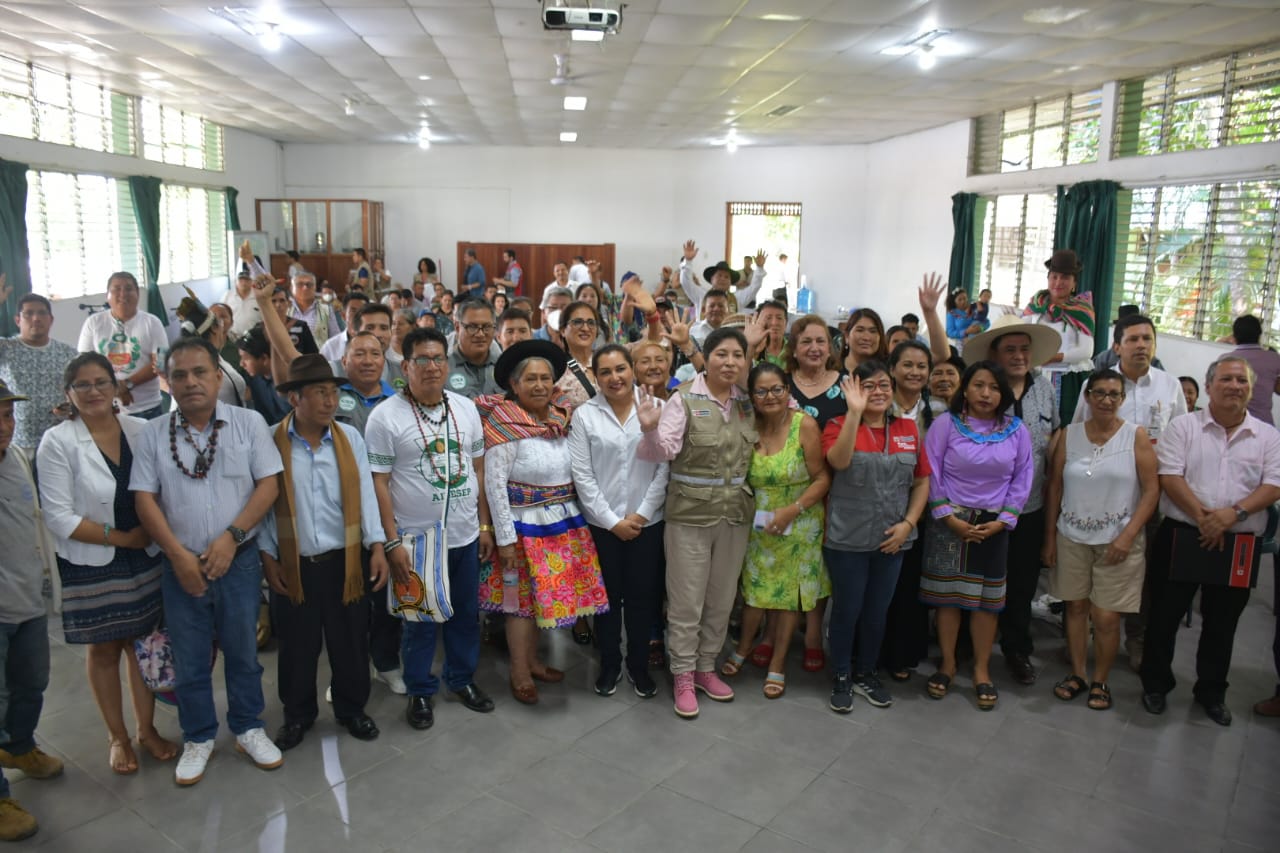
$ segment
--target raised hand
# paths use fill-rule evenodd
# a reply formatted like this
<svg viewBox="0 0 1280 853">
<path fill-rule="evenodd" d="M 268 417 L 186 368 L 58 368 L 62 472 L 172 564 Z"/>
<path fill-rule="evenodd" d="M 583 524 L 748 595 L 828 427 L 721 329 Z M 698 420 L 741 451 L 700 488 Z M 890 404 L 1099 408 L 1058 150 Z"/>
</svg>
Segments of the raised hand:
<svg viewBox="0 0 1280 853">
<path fill-rule="evenodd" d="M 867 395 L 863 390 L 860 381 L 851 375 L 847 375 L 840 382 L 840 386 L 845 398 L 849 417 L 861 418 L 867 402 Z"/>
<path fill-rule="evenodd" d="M 254 255 L 249 240 L 245 239 L 242 243 L 239 249 L 239 258 L 245 263 L 251 265 L 254 261 Z"/>
<path fill-rule="evenodd" d="M 765 265 L 768 255 L 763 248 L 759 248 L 754 257 L 756 267 L 763 269 Z"/>
<path fill-rule="evenodd" d="M 658 425 L 661 414 L 661 410 L 653 394 L 643 386 L 639 386 L 636 410 L 636 415 L 643 432 L 652 432 Z"/>
<path fill-rule="evenodd" d="M 698 250 L 694 240 L 690 239 L 683 244 L 683 256 L 686 261 L 692 261 L 696 258 Z"/>
<path fill-rule="evenodd" d="M 622 290 L 625 296 L 630 298 L 636 309 L 646 316 L 656 311 L 656 303 L 652 295 L 644 289 L 643 282 L 638 276 L 634 276 L 623 283 Z"/>
<path fill-rule="evenodd" d="M 749 355 L 753 355 L 763 347 L 767 339 L 768 334 L 761 315 L 757 314 L 744 326 L 743 331 L 748 343 Z"/>
<path fill-rule="evenodd" d="M 922 278 L 922 284 L 918 291 L 919 304 L 922 311 L 931 313 L 936 311 L 939 302 L 946 289 L 946 285 L 942 280 L 940 275 L 936 273 L 927 273 Z"/>
<path fill-rule="evenodd" d="M 683 350 L 684 346 L 688 344 L 690 339 L 690 328 L 688 324 L 676 321 L 670 325 L 670 330 L 662 333 L 662 337 L 668 340 L 677 348 Z"/>
</svg>

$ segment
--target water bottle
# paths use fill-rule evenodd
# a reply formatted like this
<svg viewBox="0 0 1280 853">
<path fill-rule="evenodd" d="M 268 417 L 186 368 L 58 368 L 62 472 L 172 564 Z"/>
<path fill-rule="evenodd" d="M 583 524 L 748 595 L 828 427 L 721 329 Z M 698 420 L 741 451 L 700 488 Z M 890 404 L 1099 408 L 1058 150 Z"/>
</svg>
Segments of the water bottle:
<svg viewBox="0 0 1280 853">
<path fill-rule="evenodd" d="M 508 567 L 503 569 L 502 574 L 503 589 L 502 610 L 507 613 L 516 613 L 519 609 L 518 586 L 518 571 L 514 568 Z"/>
<path fill-rule="evenodd" d="M 801 314 L 810 314 L 814 312 L 815 303 L 814 294 L 807 286 L 807 276 L 802 275 L 800 279 L 800 285 L 797 294 L 797 311 Z"/>
</svg>

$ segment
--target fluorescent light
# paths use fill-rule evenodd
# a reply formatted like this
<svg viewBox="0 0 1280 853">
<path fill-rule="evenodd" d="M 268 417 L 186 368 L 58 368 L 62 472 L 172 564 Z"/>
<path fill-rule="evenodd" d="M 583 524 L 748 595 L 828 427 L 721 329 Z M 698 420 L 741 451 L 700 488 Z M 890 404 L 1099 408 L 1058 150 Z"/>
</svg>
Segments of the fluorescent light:
<svg viewBox="0 0 1280 853">
<path fill-rule="evenodd" d="M 571 38 L 573 41 L 588 42 L 600 42 L 604 40 L 604 32 L 601 30 L 591 30 L 575 29 L 571 31 Z"/>
<path fill-rule="evenodd" d="M 918 57 L 918 66 L 921 70 L 928 71 L 935 67 L 937 63 L 937 57 L 932 54 L 932 47 L 927 45 L 921 48 Z"/>
<path fill-rule="evenodd" d="M 879 54 L 897 56 L 906 55 L 914 52 L 916 48 L 912 45 L 896 44 L 879 50 Z"/>
<path fill-rule="evenodd" d="M 738 150 L 738 144 L 735 138 L 731 137 L 726 144 L 725 148 L 728 153 L 733 154 Z"/>
<path fill-rule="evenodd" d="M 431 79 L 431 76 L 427 74 L 421 74 L 416 78 L 421 81 L 426 81 Z"/>
<path fill-rule="evenodd" d="M 578 135 L 576 132 L 561 132 L 559 136 L 560 142 L 572 143 L 577 141 Z"/>
<path fill-rule="evenodd" d="M 1023 20 L 1028 23 L 1047 25 L 1059 25 L 1067 23 L 1087 13 L 1089 10 L 1085 8 L 1073 7 L 1053 6 L 1029 10 L 1023 14 Z"/>
<path fill-rule="evenodd" d="M 563 109 L 573 111 L 582 111 L 586 109 L 587 102 L 587 98 L 583 96 L 565 96 L 563 100 Z"/>
<path fill-rule="evenodd" d="M 274 52 L 280 49 L 282 42 L 278 27 L 274 24 L 269 24 L 263 31 L 259 37 L 260 44 L 265 50 Z"/>
<path fill-rule="evenodd" d="M 762 15 L 760 20 L 783 22 L 795 22 L 804 19 L 800 16 L 791 14 L 773 13 Z"/>
<path fill-rule="evenodd" d="M 422 150 L 429 150 L 431 144 L 429 138 L 425 137 L 420 137 L 418 140 L 418 147 Z"/>
</svg>

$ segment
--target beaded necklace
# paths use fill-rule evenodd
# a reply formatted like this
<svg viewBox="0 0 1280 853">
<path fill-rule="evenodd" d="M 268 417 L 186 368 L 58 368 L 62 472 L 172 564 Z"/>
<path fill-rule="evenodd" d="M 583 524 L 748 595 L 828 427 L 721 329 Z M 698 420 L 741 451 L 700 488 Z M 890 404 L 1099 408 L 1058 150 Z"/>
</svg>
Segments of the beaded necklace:
<svg viewBox="0 0 1280 853">
<path fill-rule="evenodd" d="M 169 441 L 172 459 L 184 476 L 198 480 L 206 478 L 215 458 L 219 432 L 223 422 L 213 419 L 211 436 L 207 444 L 203 449 L 197 444 L 190 430 L 190 426 L 185 417 L 179 411 L 170 414 Z M 194 471 L 188 469 L 180 459 L 177 442 L 177 426 L 179 418 L 181 418 L 185 441 L 192 446 L 196 456 Z"/>
<path fill-rule="evenodd" d="M 424 406 L 416 400 L 410 389 L 406 388 L 404 392 L 415 415 L 415 423 L 423 443 L 423 450 L 433 474 L 438 481 L 445 483 L 447 488 L 454 484 L 449 481 L 448 437 L 449 428 L 448 422 L 452 420 L 454 433 L 458 438 L 456 450 L 456 466 L 452 469 L 457 472 L 456 479 L 461 479 L 463 467 L 461 434 L 456 423 L 456 418 L 449 405 L 447 396 L 442 396 L 443 411 L 438 419 L 432 418 Z M 437 466 L 435 460 L 435 454 L 445 455 L 445 470 L 441 471 Z M 432 427 L 432 434 L 429 438 L 423 427 L 424 421 Z M 443 435 L 437 433 L 435 427 L 444 426 Z"/>
</svg>

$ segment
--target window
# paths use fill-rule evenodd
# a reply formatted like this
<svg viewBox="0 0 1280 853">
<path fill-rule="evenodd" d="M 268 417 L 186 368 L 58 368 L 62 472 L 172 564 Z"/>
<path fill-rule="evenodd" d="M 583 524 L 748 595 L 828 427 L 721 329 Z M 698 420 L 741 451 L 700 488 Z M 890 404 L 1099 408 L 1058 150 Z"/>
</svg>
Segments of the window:
<svg viewBox="0 0 1280 853">
<path fill-rule="evenodd" d="M 761 248 L 768 256 L 766 267 L 768 278 L 756 298 L 757 302 L 769 299 L 771 290 L 785 285 L 788 295 L 788 305 L 797 306 L 796 293 L 799 282 L 797 271 L 800 267 L 800 233 L 802 204 L 798 203 L 764 202 L 729 202 L 727 206 L 725 259 L 732 268 L 741 271 L 745 265 L 743 259 L 748 255 L 754 257 Z M 783 254 L 788 256 L 785 268 L 778 257 Z M 738 286 L 745 286 L 751 282 L 744 278 Z"/>
<path fill-rule="evenodd" d="M 1280 45 L 1271 45 L 1177 68 L 1147 77 L 1123 81 L 1119 87 L 1114 147 L 1115 157 L 1137 156 L 1216 148 L 1221 146 L 1280 140 Z"/>
<path fill-rule="evenodd" d="M 161 204 L 160 241 L 161 248 L 160 279 L 161 283 L 180 282 L 227 275 L 225 215 L 225 192 L 170 184 L 163 184 L 161 188 Z"/>
<path fill-rule="evenodd" d="M 143 148 L 143 156 L 149 160 L 200 169 L 219 171 L 224 170 L 223 145 L 223 131 L 221 126 L 198 116 L 165 106 L 144 98 L 141 102 Z"/>
<path fill-rule="evenodd" d="M 1042 263 L 1052 255 L 1056 217 L 1056 196 L 1051 194 L 1001 195 L 988 201 L 983 221 L 980 274 L 977 289 L 992 289 L 992 303 L 1019 312 L 1035 293 L 1045 287 L 1045 269 Z"/>
<path fill-rule="evenodd" d="M 0 57 L 0 128 L 9 135 L 97 151 L 128 155 L 135 155 L 134 102 L 132 98 L 99 85 L 76 79 L 65 73 L 27 64 L 7 57 Z"/>
<path fill-rule="evenodd" d="M 1096 162 L 1100 144 L 1102 90 L 1097 89 L 1056 99 L 1034 102 L 1027 106 L 976 118 L 971 163 L 971 174 L 989 174 Z"/>
<path fill-rule="evenodd" d="M 52 299 L 73 298 L 104 291 L 110 273 L 123 270 L 131 272 L 142 282 L 143 265 L 128 183 L 104 176 L 47 171 L 27 171 L 28 195 L 26 216 L 33 291 Z"/>
<path fill-rule="evenodd" d="M 1229 334 L 1234 317 L 1251 312 L 1275 332 L 1280 331 L 1276 324 L 1277 270 L 1280 265 L 1280 216 L 1280 181 L 1257 180 L 1184 186 L 1139 188 L 1122 192 L 1118 201 L 1118 233 L 1116 283 L 1123 303 L 1137 304 L 1158 323 L 1161 332 L 1215 341 Z"/>
</svg>

